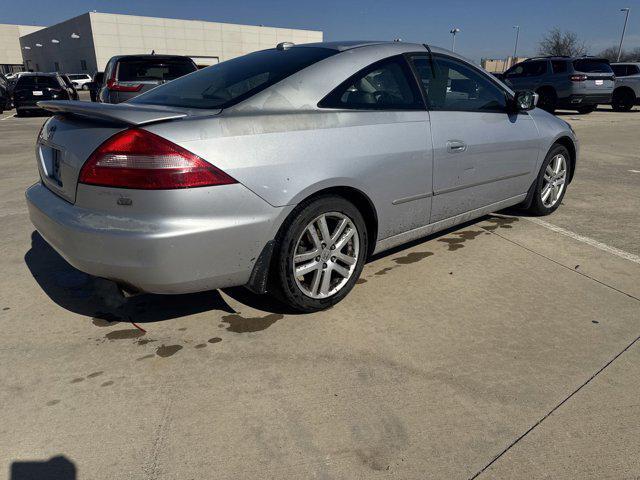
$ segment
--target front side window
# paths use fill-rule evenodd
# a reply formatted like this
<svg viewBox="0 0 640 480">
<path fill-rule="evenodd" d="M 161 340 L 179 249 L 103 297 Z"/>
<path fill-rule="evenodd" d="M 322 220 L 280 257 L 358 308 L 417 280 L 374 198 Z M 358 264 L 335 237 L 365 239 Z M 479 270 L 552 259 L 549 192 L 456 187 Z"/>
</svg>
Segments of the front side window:
<svg viewBox="0 0 640 480">
<path fill-rule="evenodd" d="M 338 52 L 331 49 L 308 47 L 294 47 L 283 50 L 271 49 L 256 52 L 229 60 L 206 68 L 158 87 L 131 100 L 130 103 L 156 104 L 189 108 L 215 109 L 226 108 L 245 99 L 299 71 Z"/>
<path fill-rule="evenodd" d="M 397 56 L 376 63 L 361 71 L 342 84 L 318 104 L 321 108 L 329 108 L 364 109 L 385 110 L 425 109 L 421 97 L 415 86 L 415 82 L 411 76 L 411 72 L 403 57 Z"/>
<path fill-rule="evenodd" d="M 507 107 L 507 97 L 506 92 L 478 70 L 464 62 L 448 57 L 434 56 L 433 61 L 427 57 L 414 57 L 414 64 L 418 73 L 430 109 L 443 111 L 504 112 Z"/>
</svg>

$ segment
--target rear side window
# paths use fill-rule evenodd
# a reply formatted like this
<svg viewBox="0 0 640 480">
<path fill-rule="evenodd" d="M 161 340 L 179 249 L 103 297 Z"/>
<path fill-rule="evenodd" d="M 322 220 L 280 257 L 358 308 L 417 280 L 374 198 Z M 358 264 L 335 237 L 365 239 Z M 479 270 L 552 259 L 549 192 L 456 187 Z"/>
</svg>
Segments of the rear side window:
<svg viewBox="0 0 640 480">
<path fill-rule="evenodd" d="M 21 88 L 60 88 L 61 85 L 55 77 L 43 76 L 33 76 L 21 76 L 18 81 L 16 85 L 16 89 Z"/>
<path fill-rule="evenodd" d="M 415 88 L 415 82 L 403 57 L 398 56 L 375 63 L 352 77 L 337 88 L 318 104 L 323 108 L 372 109 L 380 110 L 424 109 L 420 95 Z"/>
<path fill-rule="evenodd" d="M 587 73 L 614 73 L 609 63 L 605 61 L 601 60 L 587 59 L 579 59 L 574 61 L 573 62 L 573 66 L 576 71 Z"/>
<path fill-rule="evenodd" d="M 557 74 L 559 73 L 563 73 L 567 72 L 567 62 L 565 61 L 551 61 L 553 73 Z"/>
<path fill-rule="evenodd" d="M 117 79 L 122 82 L 151 81 L 170 81 L 197 70 L 192 61 L 185 59 L 175 59 L 177 60 L 165 59 L 152 60 L 146 59 L 123 59 L 118 62 L 117 73 Z"/>
<path fill-rule="evenodd" d="M 226 108 L 247 98 L 297 72 L 336 53 L 336 50 L 310 47 L 295 47 L 283 50 L 271 49 L 256 52 L 229 60 L 200 70 L 193 74 L 158 87 L 131 100 L 129 103 L 155 104 L 191 108 L 213 109 Z"/>
</svg>

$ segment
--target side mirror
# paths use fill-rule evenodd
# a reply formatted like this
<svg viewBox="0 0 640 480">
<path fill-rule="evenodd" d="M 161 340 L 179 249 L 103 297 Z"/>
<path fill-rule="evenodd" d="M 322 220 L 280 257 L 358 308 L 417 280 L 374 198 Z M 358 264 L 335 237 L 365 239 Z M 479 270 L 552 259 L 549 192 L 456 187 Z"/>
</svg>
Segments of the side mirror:
<svg viewBox="0 0 640 480">
<path fill-rule="evenodd" d="M 531 91 L 517 91 L 513 99 L 513 106 L 515 111 L 528 111 L 534 109 L 538 103 L 539 95 Z"/>
</svg>

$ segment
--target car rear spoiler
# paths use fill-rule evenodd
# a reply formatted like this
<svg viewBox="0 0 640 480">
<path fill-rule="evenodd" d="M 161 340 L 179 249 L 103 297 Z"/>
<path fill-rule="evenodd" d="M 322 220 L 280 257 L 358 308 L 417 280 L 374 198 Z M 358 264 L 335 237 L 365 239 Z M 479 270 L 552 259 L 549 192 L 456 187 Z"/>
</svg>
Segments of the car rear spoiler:
<svg viewBox="0 0 640 480">
<path fill-rule="evenodd" d="M 130 104 L 126 103 L 116 104 L 95 103 L 83 101 L 41 101 L 36 103 L 39 107 L 55 113 L 67 113 L 80 116 L 124 124 L 134 126 L 138 126 L 165 121 L 178 119 L 189 116 L 188 111 L 159 105 L 150 105 Z M 210 115 L 220 112 L 204 111 L 200 114 L 205 113 Z"/>
</svg>

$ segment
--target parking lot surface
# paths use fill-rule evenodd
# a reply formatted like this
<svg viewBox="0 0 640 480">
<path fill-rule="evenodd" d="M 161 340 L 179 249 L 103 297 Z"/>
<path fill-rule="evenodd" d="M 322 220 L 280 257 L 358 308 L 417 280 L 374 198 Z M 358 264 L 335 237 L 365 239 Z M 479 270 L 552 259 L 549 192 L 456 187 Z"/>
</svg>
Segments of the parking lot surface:
<svg viewBox="0 0 640 480">
<path fill-rule="evenodd" d="M 44 118 L 13 118 L 10 111 L 0 117 L 0 215 L 2 219 L 0 375 L 0 475 L 27 462 L 43 462 L 60 455 L 76 469 L 78 478 L 157 479 L 318 478 L 322 479 L 419 478 L 559 478 L 640 479 L 640 245 L 637 229 L 640 224 L 640 111 L 618 113 L 602 110 L 589 115 L 561 114 L 573 125 L 581 142 L 582 158 L 560 210 L 547 218 L 528 218 L 511 211 L 489 216 L 377 257 L 366 266 L 361 280 L 347 299 L 329 311 L 304 316 L 282 312 L 275 303 L 237 289 L 171 297 L 144 295 L 122 300 L 111 283 L 77 272 L 52 250 L 30 225 L 22 192 L 38 178 L 32 146 Z"/>
</svg>

